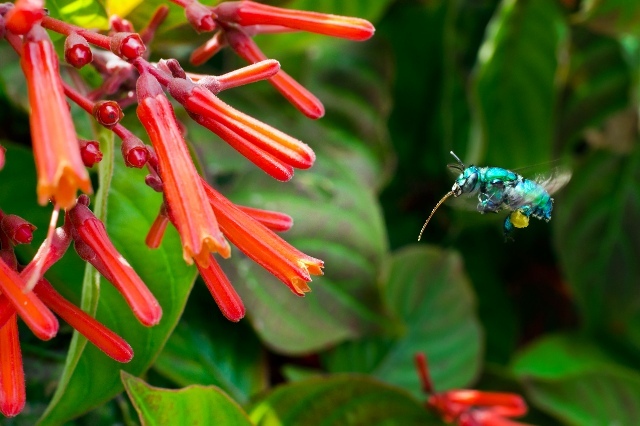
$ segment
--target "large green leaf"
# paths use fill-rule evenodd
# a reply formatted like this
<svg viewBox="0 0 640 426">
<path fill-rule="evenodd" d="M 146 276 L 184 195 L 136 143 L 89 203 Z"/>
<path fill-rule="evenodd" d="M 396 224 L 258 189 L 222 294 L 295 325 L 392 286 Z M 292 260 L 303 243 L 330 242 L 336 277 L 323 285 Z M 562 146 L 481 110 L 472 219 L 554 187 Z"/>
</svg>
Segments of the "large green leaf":
<svg viewBox="0 0 640 426">
<path fill-rule="evenodd" d="M 557 57 L 563 36 L 566 32 L 566 24 L 556 0 L 503 0 L 502 5 L 489 25 L 484 42 L 479 51 L 476 74 L 473 85 L 475 116 L 479 139 L 474 140 L 467 158 L 472 162 L 515 168 L 550 160 L 554 128 L 555 80 L 558 61 Z"/>
<path fill-rule="evenodd" d="M 179 390 L 172 390 L 156 388 L 129 374 L 122 372 L 122 381 L 128 394 L 138 413 L 142 425 L 166 425 L 173 424 L 196 425 L 223 425 L 252 426 L 251 422 L 240 406 L 219 389 L 214 386 L 192 386 Z"/>
<path fill-rule="evenodd" d="M 379 379 L 407 389 L 415 395 L 420 395 L 421 389 L 414 363 L 414 356 L 421 352 L 427 355 L 431 376 L 438 391 L 468 386 L 478 373 L 481 361 L 481 328 L 475 315 L 474 298 L 459 255 L 455 252 L 443 250 L 432 246 L 412 246 L 398 252 L 393 256 L 383 291 L 389 309 L 398 321 L 395 334 L 384 338 L 366 338 L 344 344 L 329 353 L 326 359 L 329 370 L 334 372 L 350 371 L 370 374 Z"/>
<path fill-rule="evenodd" d="M 640 415 L 640 375 L 635 371 L 624 368 L 612 362 L 607 354 L 596 346 L 583 339 L 572 336 L 553 336 L 538 342 L 525 350 L 514 362 L 514 371 L 523 383 L 528 396 L 538 408 L 560 419 L 566 424 L 576 425 L 635 424 Z"/>
<path fill-rule="evenodd" d="M 107 224 L 107 230 L 116 247 L 138 273 L 156 297 L 163 309 L 163 316 L 159 325 L 149 328 L 142 326 L 133 315 L 121 295 L 108 283 L 102 282 L 97 310 L 97 319 L 126 339 L 134 349 L 135 355 L 131 362 L 123 365 L 113 361 L 92 345 L 88 345 L 79 353 L 70 352 L 69 359 L 79 357 L 78 363 L 64 374 L 69 378 L 67 384 L 58 390 L 55 398 L 42 420 L 42 424 L 56 424 L 77 416 L 113 397 L 123 389 L 119 377 L 119 370 L 123 369 L 133 374 L 140 374 L 146 370 L 162 348 L 180 317 L 195 277 L 195 269 L 185 265 L 178 235 L 173 229 L 169 229 L 161 247 L 155 251 L 148 250 L 144 242 L 145 236 L 159 208 L 161 197 L 144 185 L 144 171 L 127 169 L 118 157 L 111 189 L 108 198 L 109 210 Z"/>
<path fill-rule="evenodd" d="M 579 137 L 588 126 L 596 126 L 607 116 L 628 106 L 630 102 L 632 80 L 631 71 L 623 56 L 622 47 L 618 41 L 612 38 L 592 33 L 582 27 L 573 27 L 570 46 L 571 52 L 569 69 L 567 74 L 565 88 L 558 110 L 558 117 L 556 129 L 556 139 L 562 144 L 567 144 Z"/>
<path fill-rule="evenodd" d="M 330 155 L 319 153 L 313 170 L 298 173 L 292 182 L 286 185 L 265 177 L 261 171 L 250 173 L 236 183 L 235 188 L 227 194 L 232 201 L 242 204 L 285 212 L 294 218 L 294 229 L 283 235 L 289 242 L 302 251 L 325 261 L 325 276 L 314 279 L 311 284 L 312 292 L 303 298 L 295 297 L 287 287 L 261 268 L 237 252 L 231 258 L 237 272 L 233 282 L 246 305 L 249 319 L 264 342 L 276 350 L 288 353 L 301 353 L 310 352 L 350 338 L 355 338 L 376 327 L 382 322 L 379 297 L 375 284 L 387 249 L 381 215 L 373 193 L 340 157 L 341 152 L 348 154 L 349 150 L 334 148 Z"/>
<path fill-rule="evenodd" d="M 612 154 L 602 150 L 591 153 L 576 170 L 569 185 L 557 201 L 558 208 L 554 220 L 557 250 L 563 267 L 587 327 L 591 330 L 599 330 L 636 350 L 640 349 L 640 288 L 638 284 L 640 265 L 637 261 L 637 255 L 640 251 L 640 231 L 637 218 L 640 213 L 640 189 L 637 184 L 640 178 L 640 149 L 636 148 L 630 155 Z"/>
<path fill-rule="evenodd" d="M 395 425 L 440 425 L 444 423 L 431 416 L 421 404 L 406 392 L 364 376 L 352 375 L 338 375 L 325 378 L 314 378 L 279 387 L 256 403 L 250 411 L 250 419 L 257 425 L 313 426 L 318 425 L 329 426 L 348 425 L 352 426 Z"/>
<path fill-rule="evenodd" d="M 196 312 L 192 312 L 196 307 L 190 303 L 187 308 L 190 314 L 188 319 L 183 318 L 170 338 L 153 366 L 156 371 L 182 387 L 195 384 L 204 385 L 215 385 L 221 388 L 236 401 L 243 404 L 252 396 L 266 388 L 267 383 L 266 358 L 258 340 L 252 332 L 245 320 L 236 324 L 228 321 L 220 314 L 210 312 L 214 307 L 214 300 L 204 295 L 205 289 L 194 289 L 194 294 L 203 293 L 204 304 L 209 310 L 201 309 Z"/>
</svg>

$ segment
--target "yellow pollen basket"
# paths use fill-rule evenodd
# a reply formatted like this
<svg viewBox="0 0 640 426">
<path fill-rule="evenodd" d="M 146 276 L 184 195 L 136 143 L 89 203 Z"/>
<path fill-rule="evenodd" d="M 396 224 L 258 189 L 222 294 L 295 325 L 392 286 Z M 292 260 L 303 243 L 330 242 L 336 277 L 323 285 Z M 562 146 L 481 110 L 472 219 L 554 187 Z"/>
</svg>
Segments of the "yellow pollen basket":
<svg viewBox="0 0 640 426">
<path fill-rule="evenodd" d="M 519 228 L 526 228 L 529 224 L 529 217 L 523 214 L 520 210 L 515 210 L 517 211 L 512 212 L 510 216 L 510 220 L 514 227 Z"/>
</svg>

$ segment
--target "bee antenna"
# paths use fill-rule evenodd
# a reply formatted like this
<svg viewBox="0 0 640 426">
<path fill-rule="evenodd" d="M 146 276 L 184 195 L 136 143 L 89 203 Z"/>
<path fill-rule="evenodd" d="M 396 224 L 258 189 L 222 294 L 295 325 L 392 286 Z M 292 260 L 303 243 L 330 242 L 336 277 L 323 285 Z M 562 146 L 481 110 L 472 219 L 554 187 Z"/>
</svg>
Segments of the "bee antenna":
<svg viewBox="0 0 640 426">
<path fill-rule="evenodd" d="M 453 191 L 450 191 L 439 201 L 433 209 L 427 220 L 425 222 L 419 234 L 418 241 L 420 241 L 424 231 L 427 225 L 435 212 L 444 201 L 449 197 L 453 195 L 454 195 Z"/>
<path fill-rule="evenodd" d="M 462 170 L 464 170 L 466 168 L 464 164 L 456 154 L 452 151 L 450 151 L 450 153 L 457 161 L 460 166 L 461 166 Z"/>
</svg>

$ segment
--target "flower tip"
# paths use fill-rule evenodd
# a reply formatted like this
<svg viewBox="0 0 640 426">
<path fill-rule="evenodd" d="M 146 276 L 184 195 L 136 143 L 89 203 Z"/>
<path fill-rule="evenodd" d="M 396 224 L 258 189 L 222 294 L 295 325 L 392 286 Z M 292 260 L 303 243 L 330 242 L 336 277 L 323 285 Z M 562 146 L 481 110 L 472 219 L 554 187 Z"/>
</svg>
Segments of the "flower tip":
<svg viewBox="0 0 640 426">
<path fill-rule="evenodd" d="M 119 353 L 117 354 L 113 354 L 112 358 L 116 361 L 122 363 L 126 363 L 130 362 L 133 358 L 134 354 L 134 352 L 130 345 L 127 342 L 126 345 L 119 348 Z"/>
<path fill-rule="evenodd" d="M 46 205 L 50 199 L 55 199 L 55 202 L 63 209 L 69 209 L 76 205 L 76 192 L 79 189 L 86 193 L 92 193 L 91 183 L 86 169 L 75 170 L 70 166 L 62 166 L 62 170 L 59 174 L 60 178 L 53 180 L 58 184 L 48 183 L 42 180 L 38 183 L 37 190 L 39 204 Z"/>
<path fill-rule="evenodd" d="M 112 35 L 110 42 L 110 50 L 118 56 L 126 60 L 133 60 L 143 54 L 146 50 L 145 44 L 137 33 L 124 32 L 120 32 Z"/>
<path fill-rule="evenodd" d="M 14 417 L 21 413 L 24 408 L 26 401 L 26 395 L 21 395 L 21 397 L 4 401 L 4 399 L 0 404 L 0 411 L 4 416 L 9 418 Z"/>
<path fill-rule="evenodd" d="M 23 35 L 29 32 L 33 26 L 41 22 L 45 15 L 45 11 L 43 5 L 44 2 L 40 0 L 20 0 L 15 3 L 14 7 L 9 10 L 5 16 L 6 24 L 6 28 L 13 33 L 19 35 Z"/>
<path fill-rule="evenodd" d="M 305 280 L 299 277 L 293 277 L 290 281 L 291 286 L 290 287 L 293 293 L 301 297 L 305 296 L 305 293 L 311 292 L 311 288 L 310 288 Z"/>
<path fill-rule="evenodd" d="M 137 310 L 133 313 L 144 326 L 151 327 L 157 325 L 160 321 L 162 317 L 162 309 L 158 302 L 154 299 L 152 304 L 148 305 L 144 311 Z"/>
</svg>

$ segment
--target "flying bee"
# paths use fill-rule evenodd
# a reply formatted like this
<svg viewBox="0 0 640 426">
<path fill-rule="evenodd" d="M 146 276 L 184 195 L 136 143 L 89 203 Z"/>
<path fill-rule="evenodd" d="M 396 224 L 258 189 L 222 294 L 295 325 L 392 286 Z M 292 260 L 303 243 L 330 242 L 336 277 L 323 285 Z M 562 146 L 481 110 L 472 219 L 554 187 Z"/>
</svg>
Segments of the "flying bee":
<svg viewBox="0 0 640 426">
<path fill-rule="evenodd" d="M 570 178 L 570 173 L 566 172 L 557 173 L 548 178 L 527 179 L 512 171 L 498 167 L 478 167 L 473 165 L 466 167 L 456 154 L 451 151 L 451 155 L 456 159 L 457 163 L 449 166 L 460 173 L 449 192 L 437 203 L 422 228 L 418 238 L 419 242 L 427 225 L 435 212 L 446 199 L 452 196 L 457 198 L 462 195 L 477 195 L 478 201 L 476 208 L 480 213 L 493 212 L 497 213 L 502 210 L 508 210 L 512 212 L 506 217 L 503 227 L 505 238 L 509 238 L 514 228 L 524 228 L 528 226 L 530 217 L 550 221 L 553 207 L 553 199 L 550 195 L 566 184 Z"/>
</svg>

